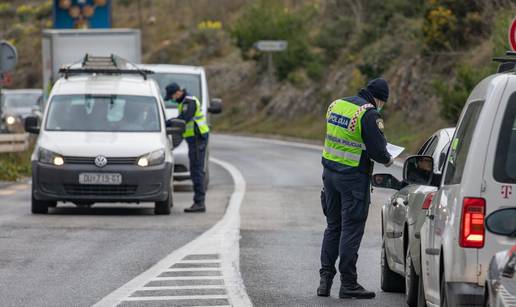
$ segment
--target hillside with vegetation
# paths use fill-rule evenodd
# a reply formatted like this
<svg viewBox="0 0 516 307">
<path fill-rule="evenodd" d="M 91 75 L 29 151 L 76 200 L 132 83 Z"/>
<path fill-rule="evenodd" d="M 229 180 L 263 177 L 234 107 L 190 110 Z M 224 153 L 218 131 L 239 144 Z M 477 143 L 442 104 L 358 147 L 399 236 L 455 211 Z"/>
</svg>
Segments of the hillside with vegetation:
<svg viewBox="0 0 516 307">
<path fill-rule="evenodd" d="M 279 135 L 322 140 L 324 132 L 324 116 L 326 108 L 332 100 L 353 94 L 370 79 L 382 76 L 390 82 L 391 97 L 383 112 L 386 124 L 386 134 L 390 142 L 403 145 L 414 151 L 426 137 L 439 128 L 454 125 L 470 90 L 481 78 L 497 70 L 490 57 L 503 54 L 507 47 L 507 27 L 516 14 L 516 0 L 391 0 L 283 0 L 200 0 L 192 1 L 170 0 L 114 0 L 113 19 L 115 27 L 141 28 L 144 60 L 148 63 L 173 63 L 203 65 L 207 68 L 212 97 L 221 97 L 225 105 L 225 112 L 214 120 L 217 131 Z M 41 87 L 40 33 L 43 28 L 51 26 L 51 1 L 16 1 L 0 1 L 0 37 L 14 43 L 18 49 L 21 61 L 13 75 L 13 87 Z M 254 42 L 264 39 L 288 40 L 287 52 L 273 54 L 274 72 L 271 76 L 267 69 L 267 56 L 254 48 Z"/>
</svg>

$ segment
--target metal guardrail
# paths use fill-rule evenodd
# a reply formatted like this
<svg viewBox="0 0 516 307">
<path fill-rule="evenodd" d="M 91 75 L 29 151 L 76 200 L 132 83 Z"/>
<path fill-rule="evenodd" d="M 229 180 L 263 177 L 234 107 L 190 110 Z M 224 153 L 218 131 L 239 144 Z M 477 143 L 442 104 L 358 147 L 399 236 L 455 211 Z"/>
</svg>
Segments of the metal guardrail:
<svg viewBox="0 0 516 307">
<path fill-rule="evenodd" d="M 29 143 L 29 134 L 0 134 L 0 152 L 19 152 L 28 149 Z"/>
</svg>

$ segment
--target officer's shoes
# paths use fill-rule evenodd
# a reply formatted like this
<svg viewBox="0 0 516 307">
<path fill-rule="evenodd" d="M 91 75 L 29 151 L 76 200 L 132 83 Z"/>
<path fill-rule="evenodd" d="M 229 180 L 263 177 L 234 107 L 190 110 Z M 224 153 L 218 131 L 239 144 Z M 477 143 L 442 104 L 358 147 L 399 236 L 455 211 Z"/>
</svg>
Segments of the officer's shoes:
<svg viewBox="0 0 516 307">
<path fill-rule="evenodd" d="M 320 284 L 317 290 L 317 295 L 319 296 L 326 297 L 330 296 L 331 289 L 333 281 L 333 277 L 329 275 L 322 275 L 321 277 Z"/>
<path fill-rule="evenodd" d="M 184 209 L 184 212 L 189 213 L 199 213 L 207 211 L 204 203 L 194 203 L 191 207 L 187 208 Z"/>
<path fill-rule="evenodd" d="M 367 299 L 371 299 L 375 297 L 375 293 L 367 290 L 357 283 L 357 284 L 351 287 L 347 287 L 343 285 L 341 285 L 339 296 L 341 298 L 346 298 Z"/>
</svg>

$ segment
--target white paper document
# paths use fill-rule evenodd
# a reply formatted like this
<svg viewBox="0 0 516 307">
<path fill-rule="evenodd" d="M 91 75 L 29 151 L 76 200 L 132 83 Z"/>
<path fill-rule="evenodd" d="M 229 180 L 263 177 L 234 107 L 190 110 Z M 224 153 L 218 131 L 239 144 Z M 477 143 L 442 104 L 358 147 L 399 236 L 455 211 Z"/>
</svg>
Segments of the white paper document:
<svg viewBox="0 0 516 307">
<path fill-rule="evenodd" d="M 391 155 L 393 159 L 399 156 L 405 149 L 406 148 L 398 146 L 388 143 L 387 145 L 387 149 L 388 151 Z"/>
</svg>

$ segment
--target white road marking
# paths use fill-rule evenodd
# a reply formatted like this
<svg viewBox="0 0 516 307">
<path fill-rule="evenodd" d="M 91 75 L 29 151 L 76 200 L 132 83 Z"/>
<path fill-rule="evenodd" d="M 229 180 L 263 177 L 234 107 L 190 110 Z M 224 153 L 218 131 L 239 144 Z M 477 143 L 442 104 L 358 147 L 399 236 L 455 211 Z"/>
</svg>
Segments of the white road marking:
<svg viewBox="0 0 516 307">
<path fill-rule="evenodd" d="M 220 271 L 220 268 L 202 267 L 198 267 L 200 268 L 170 268 L 164 271 L 165 272 L 186 272 L 203 271 Z"/>
<path fill-rule="evenodd" d="M 147 270 L 108 295 L 93 306 L 96 307 L 115 306 L 124 301 L 165 300 L 171 300 L 184 299 L 188 300 L 203 299 L 227 299 L 232 306 L 246 307 L 253 306 L 247 294 L 240 272 L 239 257 L 240 221 L 240 208 L 246 191 L 246 182 L 238 169 L 226 162 L 211 157 L 210 161 L 219 165 L 230 173 L 234 182 L 234 190 L 232 194 L 224 217 L 211 228 L 195 239 L 184 246 L 176 250 Z M 151 281 L 164 281 L 167 280 L 223 280 L 228 295 L 222 296 L 207 295 L 203 296 L 167 296 L 145 297 L 130 297 L 134 292 L 138 291 Z M 222 276 L 193 276 L 171 277 L 157 277 L 167 271 L 176 263 L 221 263 Z M 192 254 L 200 258 L 204 255 L 220 255 L 220 260 L 194 260 Z"/>
<path fill-rule="evenodd" d="M 179 263 L 194 263 L 211 264 L 219 264 L 222 262 L 218 260 L 184 260 L 184 259 L 178 262 Z"/>
<path fill-rule="evenodd" d="M 224 280 L 223 277 L 224 276 L 174 276 L 172 277 L 156 277 L 150 280 L 151 281 L 157 281 L 176 280 Z"/>
<path fill-rule="evenodd" d="M 225 289 L 225 285 L 193 285 L 189 286 L 154 286 L 150 287 L 148 286 L 137 289 L 137 291 L 146 291 L 165 290 L 181 290 L 185 289 L 192 290 L 203 289 L 201 290 L 210 289 Z"/>
<path fill-rule="evenodd" d="M 129 297 L 124 299 L 124 301 L 150 301 L 173 300 L 212 300 L 225 299 L 229 299 L 227 295 L 193 295 L 189 296 L 156 296 L 134 297 Z"/>
</svg>

